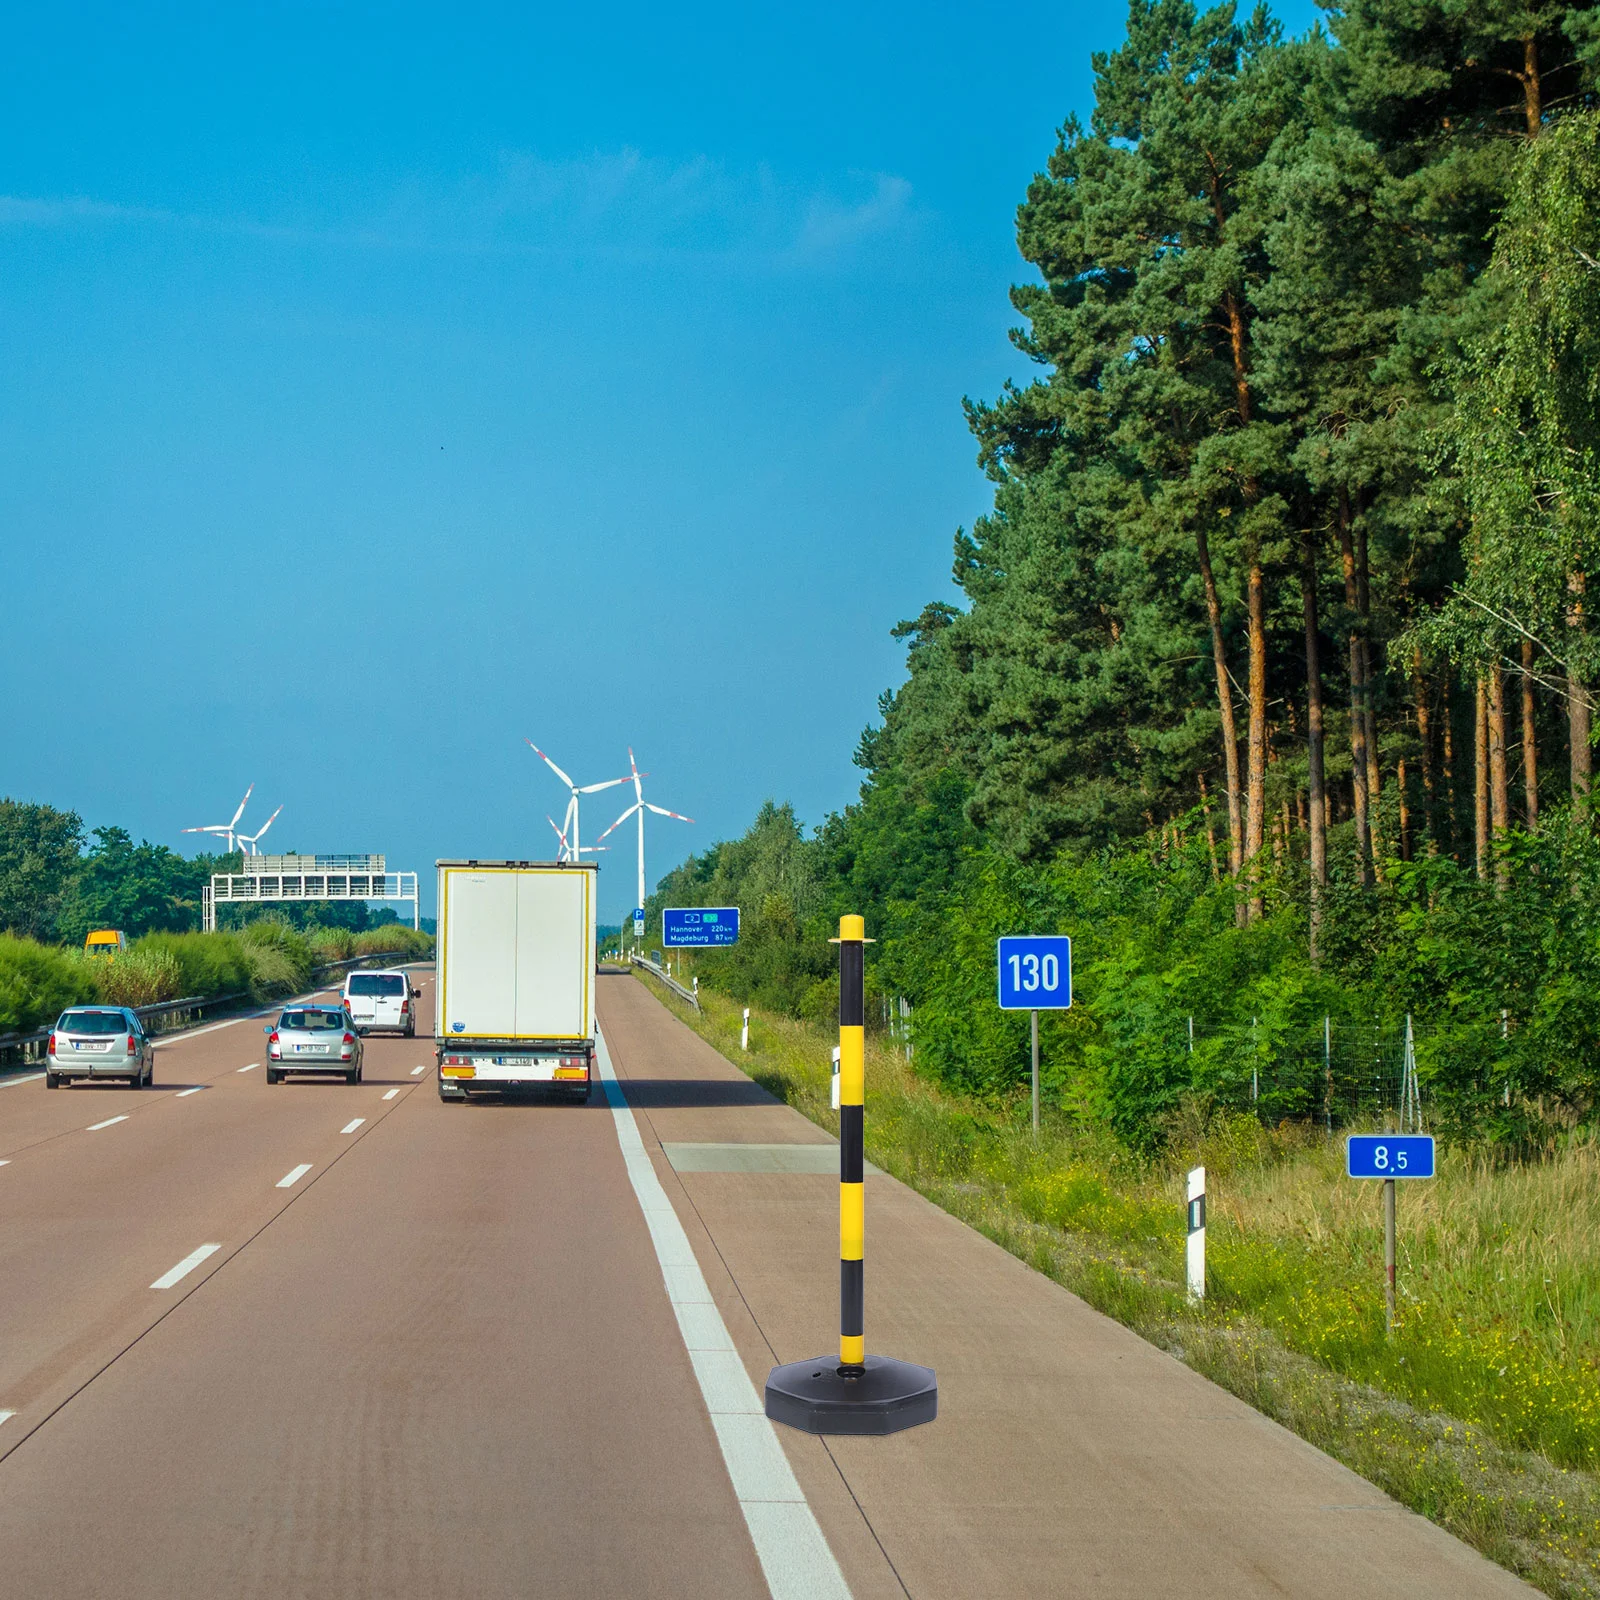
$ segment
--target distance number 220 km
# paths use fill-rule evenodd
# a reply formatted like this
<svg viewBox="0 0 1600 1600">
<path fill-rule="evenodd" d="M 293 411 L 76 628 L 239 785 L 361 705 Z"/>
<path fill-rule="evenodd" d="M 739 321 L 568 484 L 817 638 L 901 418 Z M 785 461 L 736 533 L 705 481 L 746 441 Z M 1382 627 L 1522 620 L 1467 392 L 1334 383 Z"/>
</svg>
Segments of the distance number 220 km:
<svg viewBox="0 0 1600 1600">
<path fill-rule="evenodd" d="M 1025 993 L 1045 992 L 1054 993 L 1059 989 L 1061 975 L 1059 958 L 1047 952 L 1042 957 L 1032 952 L 1021 954 L 1010 954 L 1012 989 Z"/>
</svg>

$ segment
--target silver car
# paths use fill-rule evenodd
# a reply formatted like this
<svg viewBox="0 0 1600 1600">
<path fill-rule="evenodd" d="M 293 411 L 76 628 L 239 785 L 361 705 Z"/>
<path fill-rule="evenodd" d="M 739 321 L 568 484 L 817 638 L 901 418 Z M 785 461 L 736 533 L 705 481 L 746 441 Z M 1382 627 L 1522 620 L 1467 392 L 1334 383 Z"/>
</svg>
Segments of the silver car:
<svg viewBox="0 0 1600 1600">
<path fill-rule="evenodd" d="M 125 1078 L 134 1089 L 153 1082 L 154 1045 L 135 1013 L 125 1007 L 75 1007 L 64 1012 L 49 1035 L 46 1071 L 46 1088 L 54 1089 L 71 1079 Z"/>
<path fill-rule="evenodd" d="M 350 1085 L 362 1081 L 363 1046 L 352 1017 L 341 1003 L 322 1005 L 299 1005 L 285 1009 L 276 1025 L 263 1028 L 268 1037 L 267 1083 L 279 1084 L 288 1073 L 340 1073 Z"/>
</svg>

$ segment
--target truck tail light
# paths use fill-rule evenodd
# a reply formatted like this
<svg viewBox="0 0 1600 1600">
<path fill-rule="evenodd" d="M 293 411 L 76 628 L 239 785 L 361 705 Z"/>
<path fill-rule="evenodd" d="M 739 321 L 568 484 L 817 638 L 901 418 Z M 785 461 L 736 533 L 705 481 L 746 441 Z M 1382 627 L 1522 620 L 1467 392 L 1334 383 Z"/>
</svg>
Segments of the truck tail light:
<svg viewBox="0 0 1600 1600">
<path fill-rule="evenodd" d="M 588 1067 L 586 1059 L 582 1057 L 559 1058 L 551 1076 L 557 1080 L 588 1080 Z"/>
</svg>

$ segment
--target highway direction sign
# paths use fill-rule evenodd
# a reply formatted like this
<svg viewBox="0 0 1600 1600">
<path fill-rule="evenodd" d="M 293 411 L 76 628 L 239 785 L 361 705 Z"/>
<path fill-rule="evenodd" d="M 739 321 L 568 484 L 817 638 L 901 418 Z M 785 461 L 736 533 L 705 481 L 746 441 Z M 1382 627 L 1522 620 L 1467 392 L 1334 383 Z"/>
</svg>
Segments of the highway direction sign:
<svg viewBox="0 0 1600 1600">
<path fill-rule="evenodd" d="M 1435 1176 L 1435 1142 L 1432 1135 L 1383 1134 L 1379 1135 L 1351 1135 L 1347 1142 L 1347 1173 L 1351 1178 L 1384 1180 L 1431 1178 Z"/>
<path fill-rule="evenodd" d="M 1066 936 L 1006 936 L 997 940 L 998 982 L 998 1000 L 1000 1008 L 1022 1010 L 1066 1009 L 1071 1007 L 1071 939 Z"/>
<path fill-rule="evenodd" d="M 739 907 L 701 908 L 668 908 L 663 911 L 663 943 L 670 947 L 706 947 L 729 946 L 737 943 L 739 932 Z"/>
</svg>

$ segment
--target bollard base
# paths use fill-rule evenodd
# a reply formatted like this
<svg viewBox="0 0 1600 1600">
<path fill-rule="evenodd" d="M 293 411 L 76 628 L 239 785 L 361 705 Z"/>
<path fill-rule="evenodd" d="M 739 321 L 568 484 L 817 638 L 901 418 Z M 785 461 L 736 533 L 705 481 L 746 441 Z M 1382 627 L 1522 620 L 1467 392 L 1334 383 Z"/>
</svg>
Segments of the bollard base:
<svg viewBox="0 0 1600 1600">
<path fill-rule="evenodd" d="M 768 1418 L 816 1435 L 886 1435 L 934 1420 L 937 1413 L 937 1383 L 933 1369 L 891 1358 L 868 1355 L 859 1375 L 842 1376 L 835 1356 L 777 1366 L 770 1371 L 765 1393 L 765 1411 Z"/>
</svg>

